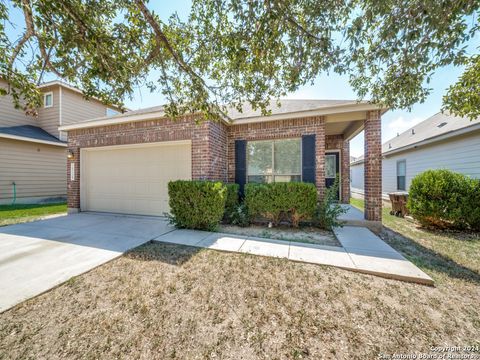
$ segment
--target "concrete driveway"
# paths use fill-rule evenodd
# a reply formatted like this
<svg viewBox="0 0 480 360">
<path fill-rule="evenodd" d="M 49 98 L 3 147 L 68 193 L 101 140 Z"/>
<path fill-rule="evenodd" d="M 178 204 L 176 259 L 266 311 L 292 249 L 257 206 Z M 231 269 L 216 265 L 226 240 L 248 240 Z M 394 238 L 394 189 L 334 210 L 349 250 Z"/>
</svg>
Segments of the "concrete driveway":
<svg viewBox="0 0 480 360">
<path fill-rule="evenodd" d="M 92 213 L 82 213 L 73 215 L 62 216 L 46 220 L 8 226 L 0 228 L 0 313 L 17 304 L 50 289 L 74 276 L 81 274 L 114 258 L 131 249 L 173 230 L 166 220 L 161 218 Z"/>
</svg>

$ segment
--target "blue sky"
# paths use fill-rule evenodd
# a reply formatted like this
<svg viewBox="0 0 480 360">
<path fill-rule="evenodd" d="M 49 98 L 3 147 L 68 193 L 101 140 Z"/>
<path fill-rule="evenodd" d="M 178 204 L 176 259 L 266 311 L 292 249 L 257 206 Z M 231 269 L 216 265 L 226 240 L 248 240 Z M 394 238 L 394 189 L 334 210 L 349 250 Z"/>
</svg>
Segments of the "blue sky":
<svg viewBox="0 0 480 360">
<path fill-rule="evenodd" d="M 411 111 L 403 110 L 388 111 L 383 117 L 382 124 L 382 141 L 384 142 L 436 113 L 440 110 L 442 103 L 442 98 L 447 88 L 457 80 L 463 69 L 457 67 L 449 66 L 436 72 L 429 86 L 434 89 L 431 94 L 423 104 L 418 104 L 412 107 Z M 304 86 L 294 93 L 289 94 L 286 98 L 297 99 L 356 99 L 355 94 L 348 83 L 348 77 L 334 74 L 329 76 L 323 75 L 318 77 L 313 86 Z M 177 0 L 162 2 L 150 2 L 149 7 L 157 13 L 161 18 L 166 20 L 176 11 L 181 19 L 187 19 L 191 4 L 190 0 Z M 126 99 L 126 106 L 131 109 L 135 109 L 163 104 L 165 100 L 160 93 L 150 93 L 148 89 L 144 87 L 135 91 L 132 99 Z M 363 132 L 351 141 L 351 156 L 359 156 L 363 154 Z M 17 28 L 11 32 L 19 35 L 24 27 L 22 15 L 17 10 L 12 13 L 10 18 L 13 23 L 18 24 Z M 480 42 L 478 37 L 471 48 L 475 49 Z M 149 77 L 153 80 L 158 79 L 153 72 Z"/>
</svg>

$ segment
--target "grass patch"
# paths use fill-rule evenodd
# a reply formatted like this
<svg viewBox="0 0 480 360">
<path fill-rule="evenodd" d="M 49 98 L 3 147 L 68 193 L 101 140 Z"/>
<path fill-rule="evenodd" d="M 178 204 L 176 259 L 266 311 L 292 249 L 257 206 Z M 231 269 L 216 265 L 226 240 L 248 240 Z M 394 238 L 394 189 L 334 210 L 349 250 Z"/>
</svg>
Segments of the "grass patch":
<svg viewBox="0 0 480 360">
<path fill-rule="evenodd" d="M 411 261 L 434 278 L 435 281 L 449 282 L 451 278 L 460 278 L 480 284 L 480 233 L 445 230 L 433 230 L 424 228 L 415 223 L 402 218 L 390 215 L 390 207 L 384 206 L 382 213 L 383 219 L 384 231 L 380 234 L 385 241 L 405 255 Z M 364 205 L 363 200 L 351 199 L 351 205 L 363 210 Z"/>
<path fill-rule="evenodd" d="M 64 213 L 67 211 L 67 207 L 66 203 L 55 203 L 51 204 L 28 204 L 6 205 L 0 205 L 0 226 L 1 226 L 31 221 L 50 215 Z"/>
</svg>

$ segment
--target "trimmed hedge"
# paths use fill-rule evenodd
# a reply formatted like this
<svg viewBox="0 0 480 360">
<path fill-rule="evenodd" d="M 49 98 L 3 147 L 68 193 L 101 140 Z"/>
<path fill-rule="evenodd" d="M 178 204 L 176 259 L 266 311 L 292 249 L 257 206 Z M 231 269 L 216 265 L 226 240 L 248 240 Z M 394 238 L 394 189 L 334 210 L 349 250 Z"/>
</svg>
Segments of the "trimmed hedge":
<svg viewBox="0 0 480 360">
<path fill-rule="evenodd" d="M 224 215 L 227 195 L 227 188 L 222 182 L 178 180 L 169 182 L 168 186 L 170 213 L 169 215 L 171 223 L 180 228 L 184 228 L 206 230 L 215 230 Z"/>
<path fill-rule="evenodd" d="M 480 229 L 480 212 L 479 208 L 480 200 L 480 184 L 478 180 L 470 178 L 464 175 L 447 170 L 428 170 L 416 176 L 412 181 L 409 191 L 409 197 L 407 205 L 410 214 L 424 226 L 432 226 L 442 228 L 471 229 Z"/>
<path fill-rule="evenodd" d="M 225 208 L 224 219 L 228 220 L 231 216 L 236 210 L 239 205 L 239 185 L 235 183 L 227 183 L 226 185 L 225 183 L 226 189 L 226 199 Z"/>
<path fill-rule="evenodd" d="M 266 219 L 276 225 L 283 221 L 288 221 L 293 227 L 299 227 L 299 222 L 314 219 L 317 201 L 317 193 L 315 185 L 310 183 L 302 183 L 290 182 L 288 183 L 250 184 L 245 184 L 245 203 L 250 217 L 253 218 L 261 217 Z"/>
</svg>

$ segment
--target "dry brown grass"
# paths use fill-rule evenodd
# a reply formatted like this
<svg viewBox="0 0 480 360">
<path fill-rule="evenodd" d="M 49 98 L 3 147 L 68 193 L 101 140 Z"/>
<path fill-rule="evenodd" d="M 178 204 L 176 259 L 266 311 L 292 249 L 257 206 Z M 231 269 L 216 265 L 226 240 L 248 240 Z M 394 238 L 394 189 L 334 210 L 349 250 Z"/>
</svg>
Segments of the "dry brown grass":
<svg viewBox="0 0 480 360">
<path fill-rule="evenodd" d="M 251 225 L 247 227 L 241 227 L 233 225 L 228 225 L 224 224 L 219 226 L 218 232 L 245 236 L 249 236 L 281 240 L 314 244 L 332 246 L 342 246 L 331 231 L 324 230 L 313 227 L 309 227 L 293 228 L 285 226 L 281 226 L 270 228 L 266 226 L 256 225 Z"/>
<path fill-rule="evenodd" d="M 116 260 L 72 280 L 53 290 L 0 315 L 0 358 L 58 358 L 223 359 L 375 359 L 379 353 L 419 351 L 427 352 L 431 345 L 453 345 L 478 344 L 480 332 L 479 283 L 454 278 L 433 288 L 344 271 L 335 268 L 290 262 L 286 260 L 218 252 L 187 247 L 155 243 L 143 246 Z"/>
</svg>

